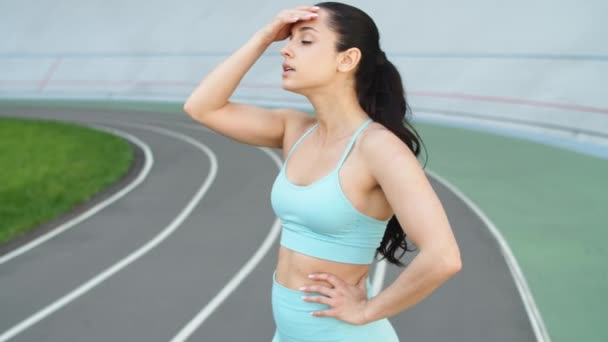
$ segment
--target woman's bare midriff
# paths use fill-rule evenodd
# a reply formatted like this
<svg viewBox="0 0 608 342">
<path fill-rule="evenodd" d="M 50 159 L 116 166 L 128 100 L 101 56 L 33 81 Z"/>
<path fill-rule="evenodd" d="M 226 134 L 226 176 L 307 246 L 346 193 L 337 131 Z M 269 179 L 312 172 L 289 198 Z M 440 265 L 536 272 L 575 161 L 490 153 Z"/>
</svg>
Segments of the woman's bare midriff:
<svg viewBox="0 0 608 342">
<path fill-rule="evenodd" d="M 327 260 L 317 258 L 299 253 L 284 247 L 280 245 L 276 273 L 276 281 L 280 284 L 288 288 L 299 291 L 300 287 L 309 285 L 320 284 L 333 288 L 332 284 L 323 280 L 317 280 L 308 278 L 308 274 L 313 273 L 330 273 L 335 275 L 349 284 L 353 285 L 357 283 L 369 273 L 370 264 L 355 264 L 343 263 Z"/>
</svg>

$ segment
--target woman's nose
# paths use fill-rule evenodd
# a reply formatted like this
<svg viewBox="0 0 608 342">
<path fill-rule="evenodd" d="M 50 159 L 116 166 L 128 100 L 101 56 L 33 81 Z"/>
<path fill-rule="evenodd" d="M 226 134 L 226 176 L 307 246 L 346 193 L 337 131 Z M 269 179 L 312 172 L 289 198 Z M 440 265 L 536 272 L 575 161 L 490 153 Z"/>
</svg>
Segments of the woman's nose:
<svg viewBox="0 0 608 342">
<path fill-rule="evenodd" d="M 284 57 L 291 56 L 291 52 L 289 50 L 287 45 L 286 45 L 280 49 L 280 54 Z"/>
</svg>

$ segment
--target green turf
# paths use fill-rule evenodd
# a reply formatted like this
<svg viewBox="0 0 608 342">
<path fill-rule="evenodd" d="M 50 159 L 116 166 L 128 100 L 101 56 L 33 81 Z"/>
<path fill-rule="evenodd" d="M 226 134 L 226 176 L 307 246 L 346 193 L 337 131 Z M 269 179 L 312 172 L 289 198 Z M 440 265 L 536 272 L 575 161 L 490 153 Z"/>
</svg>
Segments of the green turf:
<svg viewBox="0 0 608 342">
<path fill-rule="evenodd" d="M 464 192 L 496 225 L 510 246 L 527 280 L 553 342 L 580 341 L 593 342 L 608 341 L 608 331 L 603 327 L 608 311 L 608 273 L 606 263 L 608 259 L 608 161 L 567 150 L 525 140 L 494 135 L 465 129 L 417 123 L 416 127 L 428 149 L 428 167 Z"/>
<path fill-rule="evenodd" d="M 131 145 L 123 139 L 104 132 L 73 124 L 54 121 L 31 120 L 0 117 L 0 243 L 6 242 L 26 232 L 34 227 L 67 211 L 90 198 L 101 190 L 114 183 L 126 174 L 134 157 Z"/>
</svg>

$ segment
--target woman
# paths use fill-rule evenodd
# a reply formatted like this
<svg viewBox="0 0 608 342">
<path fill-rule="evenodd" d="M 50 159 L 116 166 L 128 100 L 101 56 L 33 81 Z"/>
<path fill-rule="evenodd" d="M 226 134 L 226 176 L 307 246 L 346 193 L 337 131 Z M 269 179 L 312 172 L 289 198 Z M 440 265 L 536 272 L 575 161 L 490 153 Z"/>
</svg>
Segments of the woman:
<svg viewBox="0 0 608 342">
<path fill-rule="evenodd" d="M 192 118 L 218 133 L 246 144 L 282 148 L 285 162 L 272 187 L 271 204 L 283 224 L 277 267 L 273 275 L 272 307 L 276 328 L 272 342 L 337 341 L 400 341 L 387 318 L 415 305 L 461 269 L 460 253 L 444 210 L 418 162 L 419 140 L 404 125 L 407 105 L 399 73 L 380 48 L 378 30 L 372 19 L 358 8 L 335 2 L 324 3 L 284 10 L 209 74 L 192 93 L 183 108 Z M 290 37 L 280 52 L 284 59 L 282 85 L 284 89 L 306 96 L 316 111 L 315 117 L 290 108 L 271 109 L 231 102 L 229 98 L 244 75 L 270 44 Z M 395 253 L 399 247 L 407 251 L 406 234 L 421 251 L 391 285 L 372 298 L 368 273 L 374 257 L 380 254 L 390 262 L 403 267 Z"/>
</svg>

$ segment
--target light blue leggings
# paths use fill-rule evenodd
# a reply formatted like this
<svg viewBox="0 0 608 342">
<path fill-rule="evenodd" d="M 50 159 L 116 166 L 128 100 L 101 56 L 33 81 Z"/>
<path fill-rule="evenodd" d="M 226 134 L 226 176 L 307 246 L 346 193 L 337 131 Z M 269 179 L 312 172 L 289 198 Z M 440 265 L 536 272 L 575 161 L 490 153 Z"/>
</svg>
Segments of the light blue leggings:
<svg viewBox="0 0 608 342">
<path fill-rule="evenodd" d="M 327 310 L 331 306 L 321 303 L 304 301 L 301 296 L 314 296 L 323 294 L 316 292 L 309 292 L 294 290 L 284 286 L 276 281 L 276 269 L 273 273 L 272 300 L 272 310 L 276 328 L 272 342 L 365 342 L 373 341 L 384 342 L 399 342 L 399 338 L 389 320 L 385 318 L 363 325 L 355 325 L 345 322 L 334 317 L 319 317 L 311 316 L 309 312 Z M 371 298 L 371 284 L 368 276 L 367 280 L 368 298 Z"/>
</svg>

